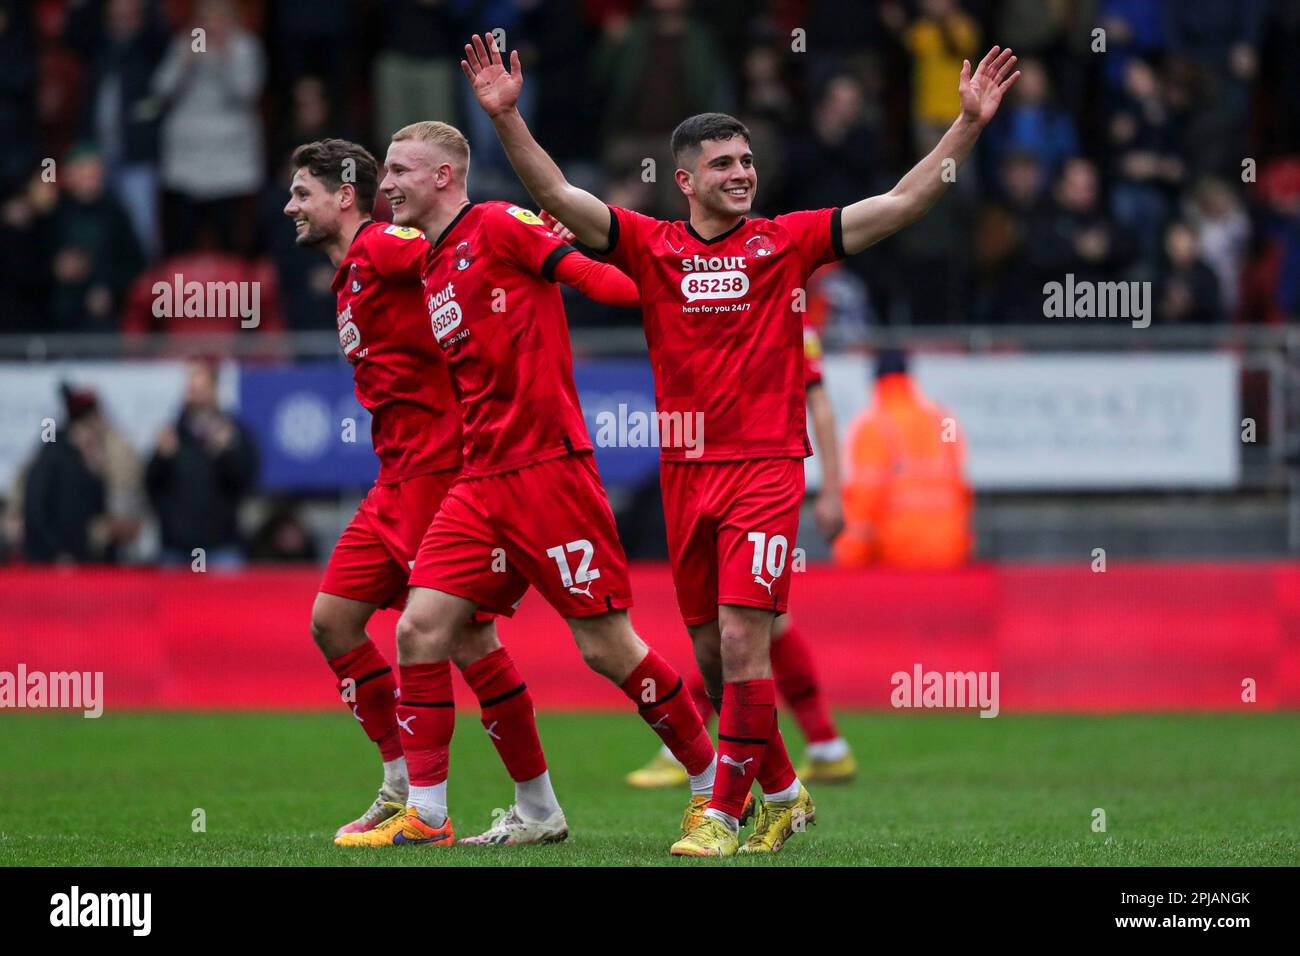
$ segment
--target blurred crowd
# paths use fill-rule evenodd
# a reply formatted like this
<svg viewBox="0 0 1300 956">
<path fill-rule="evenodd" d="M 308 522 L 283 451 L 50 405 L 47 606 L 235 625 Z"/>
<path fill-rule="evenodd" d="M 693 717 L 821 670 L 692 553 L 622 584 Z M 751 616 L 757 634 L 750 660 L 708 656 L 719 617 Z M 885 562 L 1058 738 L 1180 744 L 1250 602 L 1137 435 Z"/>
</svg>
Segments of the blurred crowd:
<svg viewBox="0 0 1300 956">
<path fill-rule="evenodd" d="M 1042 322 L 1042 283 L 1065 277 L 1150 280 L 1157 323 L 1279 322 L 1300 310 L 1300 0 L 540 0 L 0 0 L 0 172 L 0 332 L 185 331 L 194 319 L 155 317 L 149 289 L 160 278 L 261 282 L 262 331 L 330 328 L 329 266 L 318 254 L 297 248 L 281 214 L 293 145 L 329 134 L 358 139 L 382 157 L 390 131 L 414 119 L 448 118 L 467 131 L 474 150 L 471 195 L 524 200 L 485 118 L 473 105 L 457 63 L 470 31 L 499 27 L 520 52 L 527 76 L 525 109 L 540 140 L 580 180 L 610 200 L 667 217 L 682 215 L 667 151 L 667 135 L 682 117 L 704 110 L 734 111 L 753 130 L 762 213 L 842 204 L 889 188 L 956 116 L 960 64 L 996 43 L 1016 49 L 1022 76 L 954 188 L 925 220 L 838 268 L 822 271 L 810 296 L 829 345 L 852 339 L 871 324 Z M 574 300 L 574 323 L 636 320 Z"/>
<path fill-rule="evenodd" d="M 249 428 L 221 405 L 218 386 L 219 363 L 195 360 L 188 365 L 178 415 L 161 429 L 149 454 L 140 455 L 105 409 L 94 389 L 63 384 L 61 416 L 47 420 L 32 456 L 20 466 L 12 487 L 0 490 L 0 564 L 12 559 L 41 564 L 153 562 L 197 570 L 238 568 L 246 561 L 316 561 L 320 556 L 318 543 L 300 513 L 300 502 L 290 498 L 261 501 L 257 520 L 249 521 L 247 505 L 257 496 L 259 457 L 257 445 Z"/>
</svg>

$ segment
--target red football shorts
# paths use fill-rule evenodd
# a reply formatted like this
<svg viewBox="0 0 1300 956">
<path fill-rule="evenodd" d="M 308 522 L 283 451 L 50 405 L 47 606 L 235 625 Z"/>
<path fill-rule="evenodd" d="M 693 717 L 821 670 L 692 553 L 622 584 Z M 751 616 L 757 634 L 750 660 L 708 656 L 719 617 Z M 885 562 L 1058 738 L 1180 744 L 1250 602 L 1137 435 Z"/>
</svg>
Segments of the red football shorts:
<svg viewBox="0 0 1300 956">
<path fill-rule="evenodd" d="M 790 583 L 789 565 L 796 538 L 804 489 L 804 464 L 798 458 L 775 458 L 728 462 L 661 462 L 661 480 L 669 553 L 680 610 L 687 626 L 716 620 L 720 603 L 765 608 L 781 614 L 787 609 Z"/>
<path fill-rule="evenodd" d="M 401 609 L 405 605 L 411 565 L 416 556 L 420 543 L 443 500 L 459 473 L 458 468 L 413 477 L 391 484 L 374 484 L 331 553 L 320 588 L 322 592 L 382 607 Z"/>
<path fill-rule="evenodd" d="M 409 585 L 435 589 L 477 602 L 488 610 L 510 617 L 530 584 L 565 618 L 589 616 L 632 606 L 627 561 L 592 453 L 582 453 L 554 459 L 499 475 L 461 478 L 452 486 L 420 545 Z"/>
</svg>

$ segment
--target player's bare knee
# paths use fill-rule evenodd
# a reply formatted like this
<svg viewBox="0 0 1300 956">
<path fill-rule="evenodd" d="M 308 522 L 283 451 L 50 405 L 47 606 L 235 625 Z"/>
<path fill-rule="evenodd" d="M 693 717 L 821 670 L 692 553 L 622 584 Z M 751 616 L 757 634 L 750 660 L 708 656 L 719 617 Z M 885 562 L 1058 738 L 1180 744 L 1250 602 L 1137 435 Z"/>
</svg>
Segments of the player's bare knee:
<svg viewBox="0 0 1300 956">
<path fill-rule="evenodd" d="M 720 656 L 724 680 L 729 681 L 760 679 L 770 677 L 770 640 L 768 627 L 751 614 L 724 615 L 720 620 Z"/>
<path fill-rule="evenodd" d="M 634 631 L 625 611 L 584 618 L 573 618 L 568 622 L 583 660 L 589 668 L 616 683 L 621 683 L 645 656 L 649 649 Z"/>
<path fill-rule="evenodd" d="M 353 620 L 337 608 L 318 597 L 312 609 L 310 624 L 310 630 L 313 641 L 327 660 L 338 657 L 353 650 L 366 640 L 364 621 Z"/>
<path fill-rule="evenodd" d="M 417 611 L 408 606 L 399 620 L 396 629 L 396 639 L 400 661 L 444 660 L 449 658 L 456 644 L 457 628 L 454 622 L 438 615 Z"/>
<path fill-rule="evenodd" d="M 697 665 L 708 686 L 711 681 L 721 682 L 721 656 L 720 637 L 717 621 L 715 620 L 702 625 L 695 625 L 688 628 L 691 636 L 694 654 Z"/>
<path fill-rule="evenodd" d="M 611 633 L 598 630 L 575 631 L 574 635 L 581 656 L 585 664 L 592 670 L 610 679 L 615 679 L 613 673 L 616 669 L 616 662 L 620 656 Z"/>
<path fill-rule="evenodd" d="M 729 632 L 724 630 L 722 637 L 722 649 L 721 662 L 725 680 L 735 680 L 754 679 L 748 676 L 755 670 L 755 665 L 768 657 L 767 647 L 754 635 L 743 632 Z"/>
<path fill-rule="evenodd" d="M 494 622 L 489 621 L 485 623 L 474 622 L 462 627 L 452 649 L 451 658 L 454 665 L 462 671 L 501 647 Z"/>
</svg>

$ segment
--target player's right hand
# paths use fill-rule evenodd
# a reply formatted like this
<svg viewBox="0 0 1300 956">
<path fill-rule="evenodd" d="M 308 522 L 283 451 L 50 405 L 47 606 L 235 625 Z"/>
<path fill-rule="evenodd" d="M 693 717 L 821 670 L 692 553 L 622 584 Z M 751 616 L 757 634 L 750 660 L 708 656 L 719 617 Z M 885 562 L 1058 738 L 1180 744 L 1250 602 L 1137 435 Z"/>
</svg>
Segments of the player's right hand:
<svg viewBox="0 0 1300 956">
<path fill-rule="evenodd" d="M 510 72 L 506 71 L 492 33 L 481 35 L 474 35 L 471 44 L 465 46 L 466 57 L 461 62 L 462 70 L 470 81 L 479 104 L 491 117 L 516 107 L 522 85 L 522 68 L 517 50 L 510 52 Z"/>
<path fill-rule="evenodd" d="M 561 240 L 565 242 L 571 243 L 576 240 L 576 234 L 561 223 L 550 213 L 543 209 L 539 211 L 538 215 L 545 227 Z"/>
</svg>

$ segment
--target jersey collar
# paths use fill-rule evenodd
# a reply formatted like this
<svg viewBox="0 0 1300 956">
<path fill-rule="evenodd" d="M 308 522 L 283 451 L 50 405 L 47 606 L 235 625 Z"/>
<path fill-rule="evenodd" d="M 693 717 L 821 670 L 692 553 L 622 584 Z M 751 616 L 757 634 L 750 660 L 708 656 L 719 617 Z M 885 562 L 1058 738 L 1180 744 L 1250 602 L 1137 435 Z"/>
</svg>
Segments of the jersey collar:
<svg viewBox="0 0 1300 956">
<path fill-rule="evenodd" d="M 375 225 L 375 220 L 367 218 L 360 224 L 349 244 L 349 250 L 354 245 L 362 233 L 368 228 Z"/>
<path fill-rule="evenodd" d="M 747 221 L 747 217 L 741 217 L 740 221 L 730 229 L 710 239 L 703 238 L 694 228 L 688 219 L 686 222 L 686 229 L 691 236 L 704 245 L 712 245 L 722 241 L 729 237 L 745 225 Z"/>
<path fill-rule="evenodd" d="M 431 248 L 436 249 L 475 205 L 472 201 L 468 201 L 462 208 L 455 217 L 445 228 L 435 241 L 431 243 Z"/>
<path fill-rule="evenodd" d="M 366 219 L 359 226 L 350 242 L 343 261 L 338 268 L 331 284 L 331 290 L 337 292 L 342 288 L 342 284 L 351 268 L 348 258 L 352 249 L 363 232 L 370 227 L 376 224 L 373 219 Z"/>
</svg>

